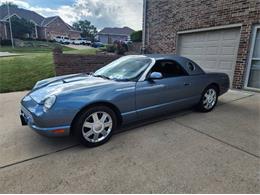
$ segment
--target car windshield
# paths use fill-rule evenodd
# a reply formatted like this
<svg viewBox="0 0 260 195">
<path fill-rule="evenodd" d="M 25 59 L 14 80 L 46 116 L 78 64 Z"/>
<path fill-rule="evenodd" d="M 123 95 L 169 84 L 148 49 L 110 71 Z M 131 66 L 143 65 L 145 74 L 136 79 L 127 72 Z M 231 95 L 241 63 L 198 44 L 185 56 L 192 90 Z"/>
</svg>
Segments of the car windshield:
<svg viewBox="0 0 260 195">
<path fill-rule="evenodd" d="M 142 56 L 136 57 L 130 56 L 132 57 L 126 57 L 118 58 L 120 59 L 114 61 L 102 68 L 96 71 L 93 75 L 93 76 L 122 81 L 134 80 L 135 79 L 142 74 L 152 61 L 151 58 L 146 57 Z"/>
</svg>

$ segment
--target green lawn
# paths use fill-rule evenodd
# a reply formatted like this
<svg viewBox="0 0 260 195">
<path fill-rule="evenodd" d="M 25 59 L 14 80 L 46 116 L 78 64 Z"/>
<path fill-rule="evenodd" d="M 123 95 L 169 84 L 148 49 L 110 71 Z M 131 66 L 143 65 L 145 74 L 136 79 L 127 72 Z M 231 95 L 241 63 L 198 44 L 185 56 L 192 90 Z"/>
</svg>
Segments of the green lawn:
<svg viewBox="0 0 260 195">
<path fill-rule="evenodd" d="M 53 62 L 52 55 L 51 51 L 53 47 L 39 47 L 35 47 L 25 48 L 16 48 L 12 49 L 11 47 L 0 47 L 0 51 L 7 51 L 13 53 L 21 54 L 20 56 L 4 57 L 0 57 L 0 93 L 16 91 L 28 90 L 32 88 L 37 81 L 43 79 L 54 76 L 55 75 Z M 66 54 L 67 53 L 95 54 L 96 49 L 77 50 L 66 47 L 62 47 Z"/>
<path fill-rule="evenodd" d="M 39 53 L 41 54 L 33 53 L 26 53 L 22 56 L 6 57 L 0 58 L 0 93 L 25 90 L 31 89 L 37 81 L 46 78 L 54 76 L 54 68 L 52 58 L 52 53 Z"/>
</svg>

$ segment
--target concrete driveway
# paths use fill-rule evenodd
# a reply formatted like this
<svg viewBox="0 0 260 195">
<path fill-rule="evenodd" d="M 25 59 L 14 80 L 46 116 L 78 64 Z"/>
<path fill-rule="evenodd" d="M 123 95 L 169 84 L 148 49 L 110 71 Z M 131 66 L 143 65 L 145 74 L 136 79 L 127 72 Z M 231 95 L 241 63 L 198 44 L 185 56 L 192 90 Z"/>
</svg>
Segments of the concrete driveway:
<svg viewBox="0 0 260 195">
<path fill-rule="evenodd" d="M 113 136 L 109 143 L 97 148 L 88 149 L 81 146 L 70 138 L 46 138 L 35 133 L 27 127 L 21 127 L 19 119 L 19 101 L 26 92 L 0 94 L 0 193 L 260 193 L 260 98 L 260 94 L 237 91 L 230 91 L 220 99 L 219 104 L 212 113 L 199 113 L 191 111 L 186 111 L 170 116 L 159 121 L 137 127 L 132 127 L 128 130 Z"/>
</svg>

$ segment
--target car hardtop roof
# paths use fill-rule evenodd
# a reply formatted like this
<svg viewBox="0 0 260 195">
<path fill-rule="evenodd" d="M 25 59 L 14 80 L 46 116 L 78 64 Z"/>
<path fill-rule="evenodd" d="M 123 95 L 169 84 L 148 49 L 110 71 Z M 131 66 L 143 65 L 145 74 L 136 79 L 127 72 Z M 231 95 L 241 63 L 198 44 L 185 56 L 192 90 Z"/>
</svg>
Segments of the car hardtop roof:
<svg viewBox="0 0 260 195">
<path fill-rule="evenodd" d="M 203 74 L 205 73 L 201 67 L 193 61 L 185 57 L 177 55 L 171 54 L 145 54 L 143 55 L 139 55 L 142 56 L 152 58 L 156 60 L 173 60 L 179 63 L 190 75 Z M 190 70 L 188 66 L 188 64 L 189 62 L 193 62 L 191 63 L 195 66 L 194 70 Z"/>
<path fill-rule="evenodd" d="M 142 57 L 140 56 L 152 58 L 156 60 L 174 60 L 178 61 L 183 60 L 187 60 L 191 61 L 189 59 L 182 56 L 171 54 L 142 54 L 138 55 L 129 55 L 127 56 L 139 57 L 137 56 Z"/>
<path fill-rule="evenodd" d="M 177 60 L 177 61 L 181 59 L 188 59 L 186 58 L 178 55 L 172 54 L 145 54 L 143 55 L 151 58 L 154 58 L 156 60 L 168 60 L 166 59 L 171 60 Z"/>
</svg>

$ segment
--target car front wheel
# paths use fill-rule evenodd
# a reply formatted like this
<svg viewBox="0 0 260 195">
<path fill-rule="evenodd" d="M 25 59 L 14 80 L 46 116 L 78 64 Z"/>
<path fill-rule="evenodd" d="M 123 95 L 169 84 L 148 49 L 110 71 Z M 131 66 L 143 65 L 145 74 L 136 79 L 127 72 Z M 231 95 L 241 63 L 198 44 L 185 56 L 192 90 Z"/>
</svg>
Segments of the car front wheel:
<svg viewBox="0 0 260 195">
<path fill-rule="evenodd" d="M 103 106 L 96 106 L 98 107 L 93 107 L 88 109 L 83 113 L 81 114 L 76 122 L 75 128 L 76 128 L 77 135 L 79 139 L 85 146 L 89 147 L 93 147 L 101 145 L 108 141 L 117 125 L 117 121 L 116 116 L 113 110 L 107 107 Z"/>
<path fill-rule="evenodd" d="M 212 86 L 207 87 L 204 91 L 201 98 L 200 102 L 198 106 L 199 110 L 203 112 L 208 112 L 212 110 L 216 105 L 218 100 L 218 91 L 216 87 L 212 85 Z"/>
</svg>

